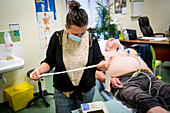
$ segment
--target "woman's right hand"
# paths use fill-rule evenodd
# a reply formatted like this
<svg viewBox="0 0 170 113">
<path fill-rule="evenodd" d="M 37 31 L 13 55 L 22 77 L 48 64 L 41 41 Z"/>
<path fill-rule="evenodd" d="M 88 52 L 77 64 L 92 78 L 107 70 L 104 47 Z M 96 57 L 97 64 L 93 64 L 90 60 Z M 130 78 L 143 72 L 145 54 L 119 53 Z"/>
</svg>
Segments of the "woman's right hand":
<svg viewBox="0 0 170 113">
<path fill-rule="evenodd" d="M 30 79 L 37 81 L 38 80 L 41 78 L 39 70 L 36 68 L 30 75 Z"/>
</svg>

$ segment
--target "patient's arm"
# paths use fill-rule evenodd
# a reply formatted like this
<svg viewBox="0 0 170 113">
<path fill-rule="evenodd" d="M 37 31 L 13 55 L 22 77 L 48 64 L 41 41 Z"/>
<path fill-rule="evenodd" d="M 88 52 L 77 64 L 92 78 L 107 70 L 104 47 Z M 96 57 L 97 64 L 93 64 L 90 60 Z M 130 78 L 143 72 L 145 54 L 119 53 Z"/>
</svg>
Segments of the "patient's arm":
<svg viewBox="0 0 170 113">
<path fill-rule="evenodd" d="M 123 88 L 123 86 L 119 79 L 120 78 L 111 78 L 111 83 L 113 88 Z M 106 76 L 103 71 L 96 71 L 95 77 L 97 77 L 95 78 L 104 83 L 106 79 Z"/>
<path fill-rule="evenodd" d="M 96 71 L 95 76 L 95 78 L 104 83 L 106 79 L 106 76 L 103 71 Z"/>
</svg>

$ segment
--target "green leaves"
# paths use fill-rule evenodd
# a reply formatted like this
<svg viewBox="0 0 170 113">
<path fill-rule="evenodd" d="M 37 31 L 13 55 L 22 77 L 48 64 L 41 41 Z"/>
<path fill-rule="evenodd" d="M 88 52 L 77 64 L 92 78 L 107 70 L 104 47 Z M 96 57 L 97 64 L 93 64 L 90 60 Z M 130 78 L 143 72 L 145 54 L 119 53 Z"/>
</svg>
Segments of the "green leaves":
<svg viewBox="0 0 170 113">
<path fill-rule="evenodd" d="M 97 14 L 98 12 L 98 17 L 96 19 L 97 22 L 96 27 L 96 32 L 98 36 L 102 35 L 103 34 L 106 39 L 107 39 L 114 36 L 117 30 L 117 26 L 114 24 L 110 24 L 113 20 L 111 19 L 110 12 L 110 8 L 113 4 L 113 3 L 108 6 L 101 5 L 103 4 L 98 0 L 97 2 L 96 0 L 96 2 L 98 6 L 97 8 L 96 6 Z"/>
</svg>

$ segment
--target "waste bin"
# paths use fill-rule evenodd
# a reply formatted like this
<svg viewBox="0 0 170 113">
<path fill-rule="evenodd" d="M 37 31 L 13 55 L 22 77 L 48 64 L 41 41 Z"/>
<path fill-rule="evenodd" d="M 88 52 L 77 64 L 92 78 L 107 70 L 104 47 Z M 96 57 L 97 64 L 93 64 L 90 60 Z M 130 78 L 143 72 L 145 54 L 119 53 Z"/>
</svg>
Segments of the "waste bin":
<svg viewBox="0 0 170 113">
<path fill-rule="evenodd" d="M 9 105 L 12 109 L 13 108 L 14 111 L 17 111 L 21 109 L 26 107 L 27 103 L 33 98 L 33 86 L 26 82 L 24 82 L 22 83 L 17 85 L 4 89 L 5 93 L 6 93 L 7 99 L 9 103 Z"/>
</svg>

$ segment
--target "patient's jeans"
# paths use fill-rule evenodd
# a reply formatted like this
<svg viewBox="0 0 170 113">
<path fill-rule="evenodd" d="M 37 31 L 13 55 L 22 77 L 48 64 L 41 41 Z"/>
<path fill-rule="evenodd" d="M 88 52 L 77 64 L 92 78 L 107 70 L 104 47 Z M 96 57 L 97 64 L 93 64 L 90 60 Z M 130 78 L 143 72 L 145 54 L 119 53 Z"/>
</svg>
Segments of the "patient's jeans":
<svg viewBox="0 0 170 113">
<path fill-rule="evenodd" d="M 56 89 L 54 89 L 54 93 L 55 105 L 56 113 L 70 113 L 72 110 L 79 109 L 81 104 L 83 103 L 87 103 L 92 102 L 94 95 L 95 91 L 95 87 L 92 88 L 92 89 L 84 94 L 83 95 L 83 102 L 78 99 L 79 98 L 73 99 L 71 99 L 65 96 L 62 91 L 60 91 Z"/>
<path fill-rule="evenodd" d="M 170 105 L 170 90 L 170 84 L 167 84 L 160 80 L 155 76 L 148 73 L 148 74 L 150 77 L 152 82 L 151 91 L 151 96 L 148 92 L 149 88 L 149 84 L 150 82 L 146 75 L 141 74 L 138 76 L 129 81 L 128 83 L 124 85 L 124 88 L 120 90 L 118 94 L 118 98 L 121 100 L 123 100 L 136 107 L 139 113 L 145 113 L 150 109 L 154 107 L 159 106 L 166 108 L 164 103 L 165 101 L 167 105 Z M 123 76 L 119 78 L 122 83 L 126 82 L 131 76 Z M 170 110 L 170 106 L 169 107 L 168 109 Z M 164 101 L 163 103 L 162 98 Z"/>
</svg>

